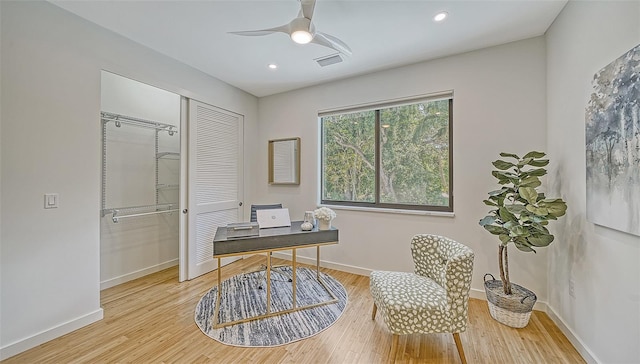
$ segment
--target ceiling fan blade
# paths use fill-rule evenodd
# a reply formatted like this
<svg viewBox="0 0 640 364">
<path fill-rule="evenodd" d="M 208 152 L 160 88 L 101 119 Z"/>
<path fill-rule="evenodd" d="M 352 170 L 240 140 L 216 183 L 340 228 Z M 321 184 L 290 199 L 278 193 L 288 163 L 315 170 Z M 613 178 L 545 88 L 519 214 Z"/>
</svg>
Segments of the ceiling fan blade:
<svg viewBox="0 0 640 364">
<path fill-rule="evenodd" d="M 289 34 L 289 25 L 287 24 L 285 25 L 284 25 L 272 28 L 260 30 L 245 31 L 241 31 L 229 32 L 227 33 L 232 34 L 246 36 L 259 36 L 268 35 L 276 32 L 280 32 L 284 33 Z"/>
<path fill-rule="evenodd" d="M 310 20 L 311 20 L 314 12 L 315 4 L 316 0 L 300 0 L 301 6 L 301 8 L 299 16 L 302 16 Z"/>
<path fill-rule="evenodd" d="M 312 41 L 310 42 L 331 48 L 343 54 L 347 55 L 351 55 L 352 53 L 351 49 L 344 42 L 337 38 L 328 34 L 320 32 L 316 32 Z"/>
</svg>

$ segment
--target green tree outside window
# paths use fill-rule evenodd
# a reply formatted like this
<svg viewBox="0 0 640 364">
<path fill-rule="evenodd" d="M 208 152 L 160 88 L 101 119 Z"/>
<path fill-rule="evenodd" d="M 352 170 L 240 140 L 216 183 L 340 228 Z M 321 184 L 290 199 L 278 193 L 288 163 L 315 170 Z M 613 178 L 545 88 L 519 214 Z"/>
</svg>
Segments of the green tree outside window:
<svg viewBox="0 0 640 364">
<path fill-rule="evenodd" d="M 452 99 L 448 98 L 377 108 L 368 110 L 335 114 L 321 117 L 322 141 L 322 203 L 389 208 L 446 211 L 452 211 L 451 180 L 451 113 Z"/>
</svg>

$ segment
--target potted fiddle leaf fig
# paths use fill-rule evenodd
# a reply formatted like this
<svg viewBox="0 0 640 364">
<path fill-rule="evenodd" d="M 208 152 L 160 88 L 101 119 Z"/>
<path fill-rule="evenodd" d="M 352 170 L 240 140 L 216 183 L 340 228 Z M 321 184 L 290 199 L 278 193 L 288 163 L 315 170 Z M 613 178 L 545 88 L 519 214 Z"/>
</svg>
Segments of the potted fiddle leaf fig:
<svg viewBox="0 0 640 364">
<path fill-rule="evenodd" d="M 548 173 L 544 168 L 549 162 L 544 152 L 532 151 L 521 157 L 511 153 L 499 153 L 504 159 L 498 159 L 492 163 L 495 168 L 492 173 L 502 188 L 489 192 L 489 197 L 483 202 L 491 208 L 488 214 L 480 220 L 479 224 L 498 239 L 498 256 L 500 280 L 496 280 L 491 274 L 485 274 L 485 290 L 491 316 L 498 321 L 509 326 L 518 328 L 526 326 L 537 297 L 534 293 L 523 287 L 509 281 L 508 248 L 511 244 L 523 252 L 536 252 L 536 248 L 546 247 L 554 241 L 554 237 L 547 228 L 550 221 L 557 219 L 565 214 L 567 207 L 565 202 L 560 198 L 547 198 L 544 193 L 536 189 L 542 185 L 540 178 Z M 492 279 L 486 280 L 489 275 Z"/>
</svg>

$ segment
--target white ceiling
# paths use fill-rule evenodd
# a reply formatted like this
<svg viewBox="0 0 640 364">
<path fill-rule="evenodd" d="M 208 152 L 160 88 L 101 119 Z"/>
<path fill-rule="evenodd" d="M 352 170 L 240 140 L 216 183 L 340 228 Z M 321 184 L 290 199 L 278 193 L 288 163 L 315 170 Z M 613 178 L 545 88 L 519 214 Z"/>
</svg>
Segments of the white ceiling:
<svg viewBox="0 0 640 364">
<path fill-rule="evenodd" d="M 88 20 L 204 72 L 259 97 L 300 88 L 329 81 L 377 71 L 542 35 L 565 5 L 568 0 L 419 1 L 317 0 L 313 21 L 317 30 L 337 37 L 349 45 L 354 53 L 341 63 L 320 67 L 313 59 L 335 54 L 334 50 L 314 44 L 300 45 L 293 43 L 286 34 L 280 33 L 257 37 L 248 37 L 228 34 L 229 31 L 265 29 L 285 24 L 297 16 L 299 4 L 297 0 L 221 1 L 189 1 L 185 0 L 163 1 L 75 1 L 53 0 L 51 2 Z M 444 23 L 435 23 L 432 19 L 436 13 L 444 10 L 450 14 Z M 267 69 L 269 63 L 278 63 L 278 70 Z"/>
</svg>

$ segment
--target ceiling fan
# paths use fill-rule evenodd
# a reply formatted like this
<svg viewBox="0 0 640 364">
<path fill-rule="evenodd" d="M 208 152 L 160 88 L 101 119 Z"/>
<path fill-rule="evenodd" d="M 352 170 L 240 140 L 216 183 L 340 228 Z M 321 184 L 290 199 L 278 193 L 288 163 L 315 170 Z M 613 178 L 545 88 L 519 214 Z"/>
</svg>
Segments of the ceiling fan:
<svg viewBox="0 0 640 364">
<path fill-rule="evenodd" d="M 228 32 L 232 34 L 247 36 L 261 36 L 279 32 L 288 34 L 294 42 L 301 44 L 314 43 L 333 49 L 345 55 L 351 55 L 351 49 L 341 40 L 331 35 L 317 31 L 316 30 L 312 20 L 316 0 L 300 0 L 301 7 L 297 17 L 287 24 L 272 28 L 260 30 L 244 31 Z"/>
</svg>

